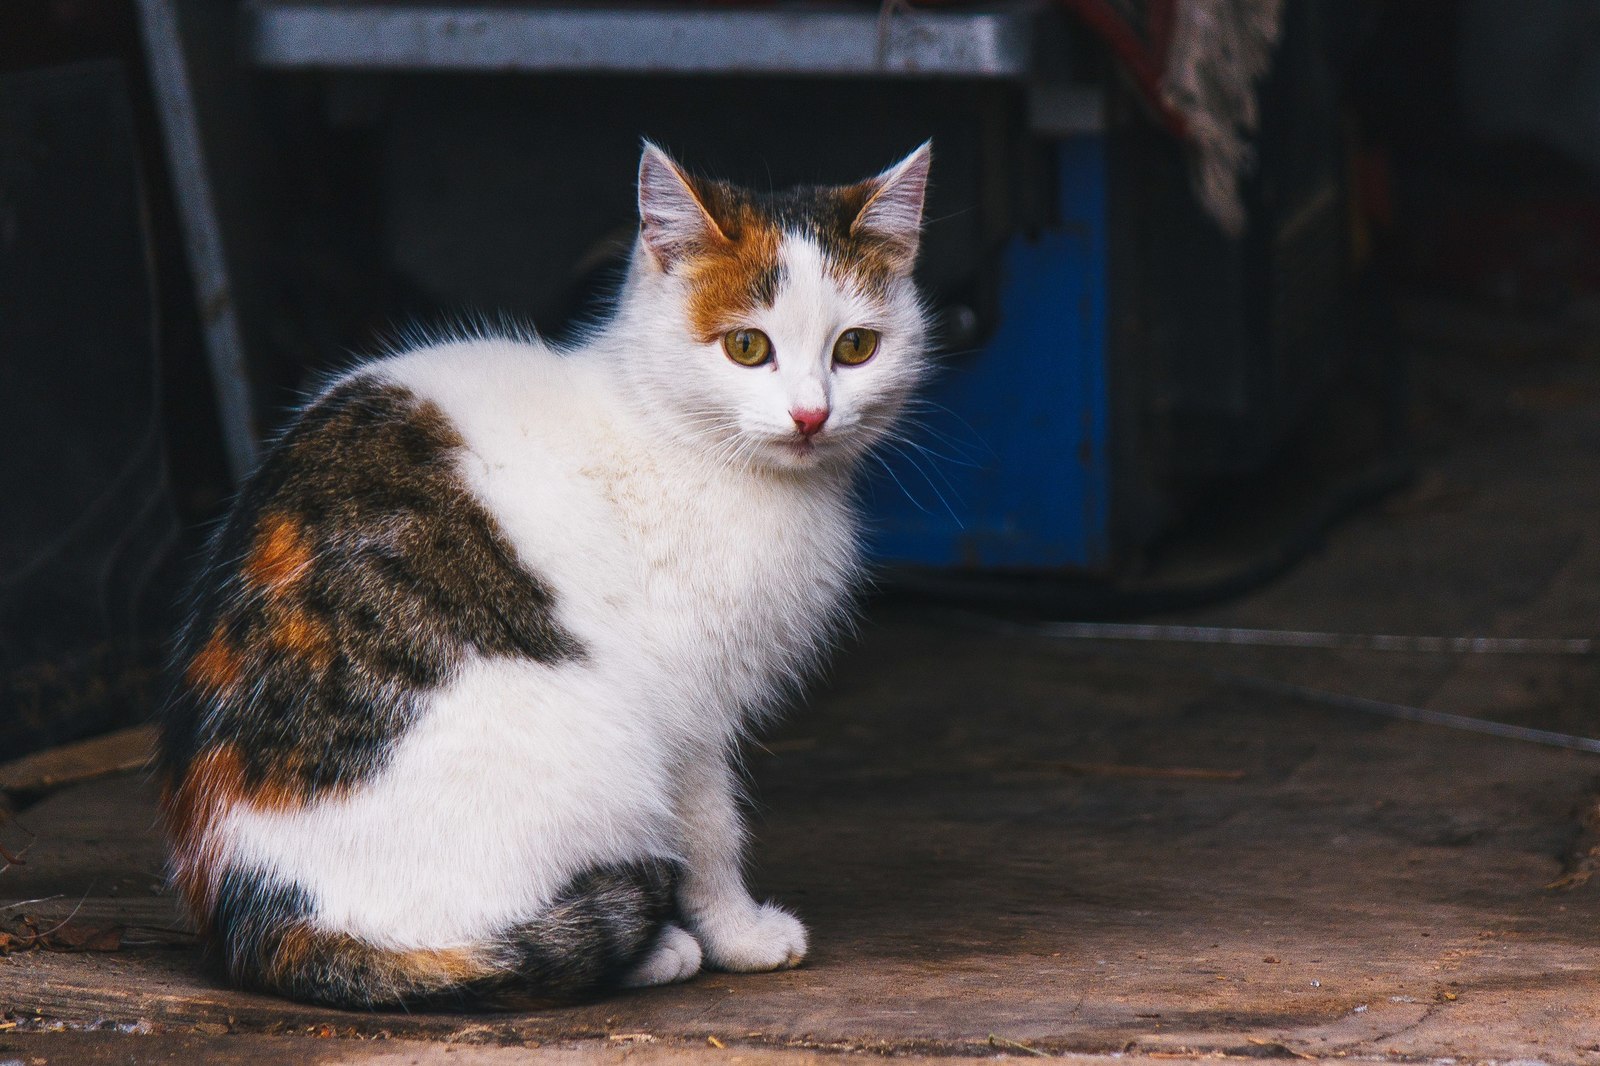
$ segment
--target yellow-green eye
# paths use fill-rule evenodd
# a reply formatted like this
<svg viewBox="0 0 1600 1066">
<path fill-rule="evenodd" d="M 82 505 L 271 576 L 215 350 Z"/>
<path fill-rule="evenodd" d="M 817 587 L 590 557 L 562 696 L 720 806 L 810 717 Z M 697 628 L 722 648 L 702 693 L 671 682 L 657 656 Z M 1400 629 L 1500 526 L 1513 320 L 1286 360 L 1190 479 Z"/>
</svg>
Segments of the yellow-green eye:
<svg viewBox="0 0 1600 1066">
<path fill-rule="evenodd" d="M 858 327 L 846 330 L 839 337 L 834 345 L 833 354 L 834 361 L 841 364 L 852 366 L 863 364 L 872 357 L 878 347 L 879 335 L 875 330 Z"/>
<path fill-rule="evenodd" d="M 737 364 L 749 367 L 759 366 L 767 362 L 772 356 L 770 339 L 761 331 L 752 329 L 741 329 L 728 332 L 723 338 L 723 347 L 728 357 Z"/>
</svg>

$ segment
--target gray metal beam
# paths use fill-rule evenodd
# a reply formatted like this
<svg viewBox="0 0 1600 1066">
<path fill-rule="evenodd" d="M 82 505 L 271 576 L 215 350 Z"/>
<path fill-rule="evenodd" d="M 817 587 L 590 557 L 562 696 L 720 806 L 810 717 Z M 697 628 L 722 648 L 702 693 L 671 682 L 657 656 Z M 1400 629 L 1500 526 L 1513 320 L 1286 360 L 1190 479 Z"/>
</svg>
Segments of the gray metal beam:
<svg viewBox="0 0 1600 1066">
<path fill-rule="evenodd" d="M 881 16 L 871 9 L 824 7 L 806 3 L 729 9 L 581 6 L 555 7 L 539 4 L 388 4 L 364 0 L 251 0 L 243 9 L 246 54 L 254 63 L 267 68 L 489 72 L 965 78 L 1019 80 L 1038 75 L 1038 23 L 1052 16 L 1041 0 L 1020 0 L 972 11 L 903 11 Z"/>
<path fill-rule="evenodd" d="M 230 281 L 212 176 L 203 144 L 193 84 L 174 0 L 138 0 L 140 27 L 152 82 L 193 283 L 206 352 L 210 364 L 229 467 L 237 483 L 257 465 L 259 435 L 246 354 L 233 287 Z"/>
</svg>

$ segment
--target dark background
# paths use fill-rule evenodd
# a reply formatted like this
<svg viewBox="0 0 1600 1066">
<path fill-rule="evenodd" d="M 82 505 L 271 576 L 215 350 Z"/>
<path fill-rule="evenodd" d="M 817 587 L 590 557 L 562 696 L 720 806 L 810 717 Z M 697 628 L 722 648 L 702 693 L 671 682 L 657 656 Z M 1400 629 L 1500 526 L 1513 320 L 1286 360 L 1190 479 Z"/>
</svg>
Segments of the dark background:
<svg viewBox="0 0 1600 1066">
<path fill-rule="evenodd" d="M 317 376 L 381 345 L 408 326 L 506 314 L 557 337 L 600 308 L 632 226 L 631 174 L 641 133 L 660 139 L 704 171 L 745 180 L 850 180 L 883 166 L 931 134 L 942 153 L 923 273 L 953 347 L 976 342 L 993 324 L 993 260 L 1006 233 L 1048 223 L 1048 165 L 1022 136 L 1016 95 L 1005 87 L 911 83 L 861 87 L 829 82 L 455 78 L 334 79 L 290 74 L 252 85 L 249 123 L 268 153 L 255 159 L 277 234 L 240 272 L 240 304 L 272 328 L 258 350 L 262 425 L 274 425 Z M 232 489 L 184 248 L 132 4 L 118 0 L 11 0 L 0 8 L 0 517 L 0 717 L 13 753 L 142 719 L 155 696 L 160 653 L 178 617 L 183 574 Z M 1600 112 L 1600 14 L 1572 3 L 1519 3 L 1516 34 L 1490 4 L 1447 0 L 1337 4 L 1321 58 L 1336 80 L 1338 142 L 1349 211 L 1341 300 L 1351 327 L 1342 354 L 1275 433 L 1154 474 L 1161 505 L 1127 518 L 1129 546 L 1113 575 L 1051 575 L 1054 602 L 1101 615 L 1136 613 L 1150 602 L 1117 597 L 1129 574 L 1159 575 L 1235 536 L 1241 513 L 1305 507 L 1309 489 L 1376 462 L 1403 460 L 1408 448 L 1407 340 L 1395 323 L 1405 308 L 1464 308 L 1527 328 L 1593 318 L 1600 289 L 1600 131 L 1584 125 Z M 1114 118 L 1148 157 L 1137 172 L 1173 203 L 1188 196 L 1181 153 L 1122 86 Z M 1086 35 L 1075 62 L 1116 82 L 1111 63 Z M 526 205 L 516 219 L 501 220 L 508 200 Z"/>
</svg>

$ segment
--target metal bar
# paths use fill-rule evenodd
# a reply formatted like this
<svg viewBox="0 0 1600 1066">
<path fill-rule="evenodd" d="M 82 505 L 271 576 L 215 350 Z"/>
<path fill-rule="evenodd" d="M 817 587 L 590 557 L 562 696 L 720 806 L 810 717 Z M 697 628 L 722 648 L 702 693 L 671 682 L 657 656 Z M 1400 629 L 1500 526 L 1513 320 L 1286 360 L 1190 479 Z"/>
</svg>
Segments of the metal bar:
<svg viewBox="0 0 1600 1066">
<path fill-rule="evenodd" d="M 203 149 L 199 121 L 174 0 L 138 0 L 140 26 L 166 148 L 169 173 L 174 187 L 207 355 L 210 363 L 229 467 L 237 483 L 256 466 L 258 436 L 242 335 L 229 278 L 213 188 Z"/>
<path fill-rule="evenodd" d="M 1133 641 L 1281 647 L 1334 650 L 1360 650 L 1449 654 L 1591 655 L 1596 651 L 1596 642 L 1590 638 L 1501 637 L 1362 634 L 1204 626 L 1070 622 L 1041 623 L 1038 630 L 1048 636 L 1067 639 Z"/>
<path fill-rule="evenodd" d="M 1447 712 L 1318 689 L 1246 674 L 1200 668 L 1205 673 L 1222 683 L 1258 692 L 1389 718 L 1558 748 L 1600 754 L 1600 739 L 1522 726 Z"/>
<path fill-rule="evenodd" d="M 670 9 L 639 7 L 553 7 L 533 5 L 329 3 L 312 0 L 256 0 L 243 8 L 244 43 L 250 61 L 267 68 L 487 72 L 816 76 L 1023 79 L 1036 73 L 1035 23 L 1045 15 L 1040 0 L 1025 0 L 972 12 L 903 12 L 880 19 L 876 11 L 793 5 L 743 9 Z"/>
<path fill-rule="evenodd" d="M 1426 708 L 1304 686 L 1298 684 L 1196 664 L 1147 658 L 1128 649 L 1100 649 L 1092 652 L 1141 665 L 1193 673 L 1230 686 L 1345 710 L 1558 748 L 1600 754 L 1600 739 L 1517 725 Z M 1070 636 L 1070 631 L 1047 625 L 1013 623 L 960 611 L 943 612 L 949 620 L 993 634 L 1054 639 Z"/>
</svg>

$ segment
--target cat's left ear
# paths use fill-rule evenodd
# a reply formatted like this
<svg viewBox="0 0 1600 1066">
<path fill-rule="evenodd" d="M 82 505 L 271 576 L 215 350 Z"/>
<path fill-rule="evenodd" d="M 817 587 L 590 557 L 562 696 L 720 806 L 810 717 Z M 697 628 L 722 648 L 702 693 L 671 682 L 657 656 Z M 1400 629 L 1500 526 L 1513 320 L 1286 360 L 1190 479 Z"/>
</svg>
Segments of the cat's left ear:
<svg viewBox="0 0 1600 1066">
<path fill-rule="evenodd" d="M 863 184 L 869 191 L 867 199 L 851 226 L 851 235 L 869 237 L 881 242 L 892 258 L 896 269 L 908 273 L 914 264 L 918 250 L 929 167 L 931 162 L 931 141 L 926 141 L 899 163 Z"/>
</svg>

